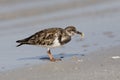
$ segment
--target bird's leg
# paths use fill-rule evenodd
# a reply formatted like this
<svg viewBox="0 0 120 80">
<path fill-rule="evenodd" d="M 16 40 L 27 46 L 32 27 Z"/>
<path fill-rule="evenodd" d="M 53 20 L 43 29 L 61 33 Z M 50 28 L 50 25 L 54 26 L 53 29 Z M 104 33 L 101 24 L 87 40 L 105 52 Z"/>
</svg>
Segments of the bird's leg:
<svg viewBox="0 0 120 80">
<path fill-rule="evenodd" d="M 55 62 L 55 60 L 51 53 L 50 49 L 49 48 L 47 52 L 50 59 L 50 61 Z"/>
<path fill-rule="evenodd" d="M 56 61 L 60 61 L 62 59 L 54 59 L 54 58 L 51 53 L 50 49 L 48 47 L 48 51 L 47 52 L 50 59 L 50 61 L 55 62 Z"/>
</svg>

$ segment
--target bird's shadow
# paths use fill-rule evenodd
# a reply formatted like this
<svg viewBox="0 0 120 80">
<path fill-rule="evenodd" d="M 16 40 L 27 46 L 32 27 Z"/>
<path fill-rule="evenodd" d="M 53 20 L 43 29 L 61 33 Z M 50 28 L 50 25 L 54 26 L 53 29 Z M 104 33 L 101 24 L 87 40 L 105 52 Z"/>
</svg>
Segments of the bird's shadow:
<svg viewBox="0 0 120 80">
<path fill-rule="evenodd" d="M 29 57 L 20 58 L 17 60 L 48 60 L 46 61 L 50 60 L 48 56 L 46 55 L 41 56 Z M 84 56 L 84 54 L 67 54 L 61 53 L 60 54 L 56 54 L 55 53 L 54 58 L 64 59 L 62 58 L 69 58 L 75 56 Z"/>
</svg>

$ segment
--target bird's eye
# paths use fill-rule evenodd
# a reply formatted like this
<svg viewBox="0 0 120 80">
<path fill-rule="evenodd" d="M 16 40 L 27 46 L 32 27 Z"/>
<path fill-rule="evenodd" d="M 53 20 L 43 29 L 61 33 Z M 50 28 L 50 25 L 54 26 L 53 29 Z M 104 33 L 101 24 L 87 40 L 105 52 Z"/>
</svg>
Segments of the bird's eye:
<svg viewBox="0 0 120 80">
<path fill-rule="evenodd" d="M 76 31 L 74 29 L 71 31 Z"/>
</svg>

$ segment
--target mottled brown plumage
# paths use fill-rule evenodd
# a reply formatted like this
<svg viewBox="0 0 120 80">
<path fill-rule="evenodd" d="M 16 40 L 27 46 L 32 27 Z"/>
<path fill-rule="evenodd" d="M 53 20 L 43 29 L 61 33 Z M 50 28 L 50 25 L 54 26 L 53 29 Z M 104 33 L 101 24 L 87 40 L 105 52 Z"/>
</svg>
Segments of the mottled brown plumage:
<svg viewBox="0 0 120 80">
<path fill-rule="evenodd" d="M 50 28 L 42 30 L 38 32 L 27 38 L 20 40 L 16 41 L 16 42 L 21 44 L 17 45 L 17 47 L 23 45 L 23 44 L 36 45 L 40 45 L 48 48 L 48 54 L 50 58 L 51 61 L 55 61 L 55 60 L 52 56 L 50 50 L 50 48 L 57 47 L 63 45 L 67 43 L 71 40 L 71 37 L 75 34 L 80 34 L 83 38 L 84 34 L 81 32 L 77 31 L 75 27 L 73 26 L 69 26 L 64 29 L 62 28 Z"/>
</svg>

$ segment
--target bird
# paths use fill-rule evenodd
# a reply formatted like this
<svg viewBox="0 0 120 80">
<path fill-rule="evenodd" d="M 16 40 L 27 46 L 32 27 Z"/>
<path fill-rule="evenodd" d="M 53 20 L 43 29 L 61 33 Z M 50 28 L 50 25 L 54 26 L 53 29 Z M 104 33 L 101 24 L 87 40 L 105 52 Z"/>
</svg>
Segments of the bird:
<svg viewBox="0 0 120 80">
<path fill-rule="evenodd" d="M 29 37 L 25 38 L 26 39 L 17 40 L 16 43 L 20 43 L 15 47 L 18 47 L 25 44 L 30 45 L 39 45 L 47 48 L 47 50 L 48 48 L 47 53 L 49 57 L 50 61 L 54 62 L 57 61 L 61 61 L 61 59 L 55 59 L 52 54 L 50 50 L 52 48 L 59 47 L 71 41 L 73 35 L 74 36 L 75 34 L 79 34 L 81 37 L 82 38 L 84 37 L 84 33 L 79 31 L 77 31 L 76 27 L 72 26 L 68 26 L 65 28 L 60 28 L 56 27 L 44 29 L 40 31 L 37 32 Z"/>
</svg>

